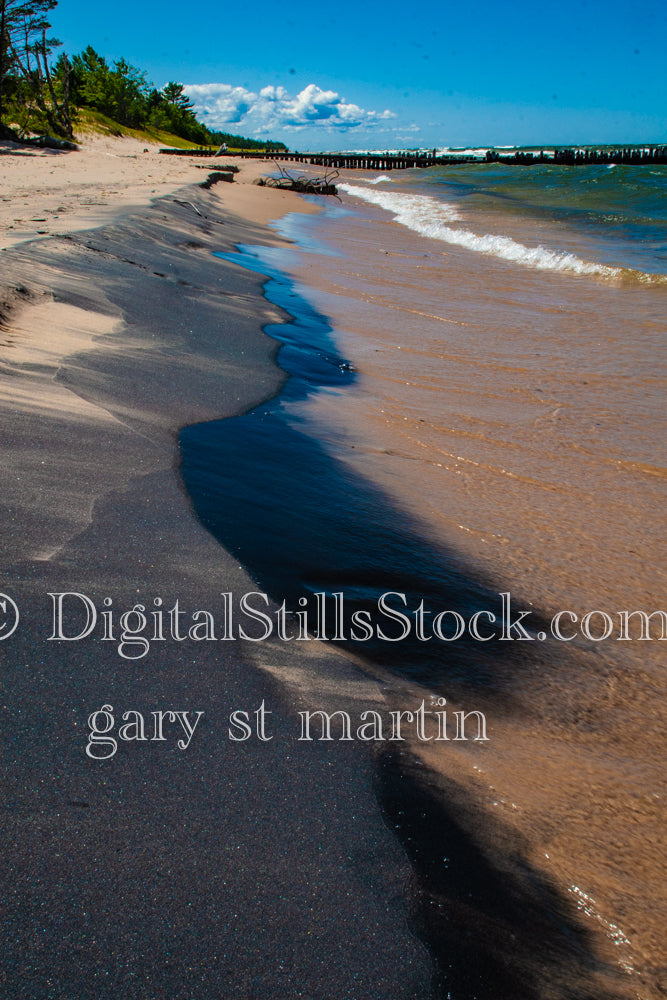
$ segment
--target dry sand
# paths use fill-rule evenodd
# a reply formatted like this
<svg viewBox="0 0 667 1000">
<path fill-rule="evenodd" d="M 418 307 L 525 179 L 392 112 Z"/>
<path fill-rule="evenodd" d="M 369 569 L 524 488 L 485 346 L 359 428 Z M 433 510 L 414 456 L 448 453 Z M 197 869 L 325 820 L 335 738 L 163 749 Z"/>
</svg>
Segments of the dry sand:
<svg viewBox="0 0 667 1000">
<path fill-rule="evenodd" d="M 264 223 L 298 207 L 300 211 L 312 210 L 310 206 L 286 192 L 247 191 L 246 186 L 273 168 L 271 162 L 241 160 L 236 158 L 212 159 L 159 154 L 159 146 L 145 144 L 132 138 L 111 138 L 93 135 L 88 138 L 76 154 L 46 149 L 42 150 L 19 146 L 8 141 L 0 141 L 0 249 L 40 235 L 70 233 L 101 225 L 136 207 L 145 205 L 151 198 L 169 195 L 182 185 L 201 182 L 210 170 L 223 169 L 226 164 L 241 164 L 243 169 L 233 190 L 225 193 L 224 202 L 251 221 Z"/>
<path fill-rule="evenodd" d="M 188 610 L 215 606 L 220 592 L 246 593 L 254 585 L 234 558 L 220 548 L 194 518 L 178 477 L 177 431 L 186 424 L 236 413 L 277 392 L 282 376 L 274 363 L 275 345 L 260 329 L 279 315 L 261 295 L 261 278 L 212 257 L 211 251 L 274 238 L 262 223 L 304 204 L 296 196 L 247 185 L 257 167 L 244 164 L 238 182 L 208 191 L 180 185 L 205 179 L 200 162 L 160 156 L 130 141 L 97 141 L 72 154 L 2 149 L 2 310 L 0 334 L 0 449 L 3 464 L 1 592 L 11 595 L 22 611 L 18 630 L 1 647 L 3 685 L 3 801 L 5 914 L 1 987 L 5 997 L 58 998 L 293 998 L 366 1000 L 428 997 L 432 966 L 424 948 L 407 926 L 409 865 L 383 820 L 372 789 L 372 765 L 358 746 L 295 743 L 296 709 L 251 662 L 258 654 L 235 643 L 157 644 L 142 661 L 124 661 L 110 641 L 50 642 L 50 593 L 81 592 L 99 605 L 109 596 L 118 612 L 159 596 Z M 94 762 L 85 755 L 87 717 L 105 703 L 125 711 L 185 710 L 206 713 L 186 753 L 162 742 L 127 744 L 111 760 Z M 255 711 L 263 701 L 270 712 L 274 740 L 231 743 L 227 731 L 230 710 Z M 274 672 L 294 660 L 266 643 L 260 654 Z M 347 687 L 377 699 L 374 687 L 350 672 Z M 331 677 L 339 659 L 316 649 L 325 676 Z"/>
</svg>

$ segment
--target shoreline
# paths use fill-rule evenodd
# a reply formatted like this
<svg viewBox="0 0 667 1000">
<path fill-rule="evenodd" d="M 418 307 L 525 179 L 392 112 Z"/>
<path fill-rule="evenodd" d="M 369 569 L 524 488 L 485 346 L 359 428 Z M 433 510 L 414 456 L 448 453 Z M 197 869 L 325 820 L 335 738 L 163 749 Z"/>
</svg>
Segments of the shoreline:
<svg viewBox="0 0 667 1000">
<path fill-rule="evenodd" d="M 490 763 L 472 742 L 465 748 L 448 740 L 444 757 L 418 738 L 409 738 L 398 752 L 377 735 L 373 750 L 377 794 L 390 829 L 395 830 L 414 867 L 412 923 L 436 960 L 435 994 L 496 999 L 559 995 L 573 979 L 585 985 L 590 997 L 620 998 L 628 995 L 612 953 L 598 941 L 595 951 L 564 886 L 546 872 L 532 849 L 529 857 L 520 829 L 488 813 L 488 793 L 482 774 Z M 297 321 L 272 332 L 280 342 L 297 343 L 297 359 L 278 357 L 290 378 L 275 400 L 230 421 L 218 421 L 183 433 L 185 478 L 200 518 L 225 548 L 231 548 L 275 602 L 296 600 L 301 587 L 363 591 L 365 598 L 382 576 L 381 553 L 392 587 L 409 586 L 404 557 L 409 549 L 428 588 L 443 585 L 455 608 L 486 596 L 461 564 L 451 567 L 449 553 L 437 551 L 416 529 L 409 514 L 384 493 L 350 476 L 322 450 L 300 404 L 317 388 L 336 392 L 340 383 L 303 361 L 303 347 L 321 351 L 320 322 L 306 318 L 313 310 L 292 291 L 285 299 Z M 492 712 L 494 733 L 503 739 L 522 728 L 500 686 L 485 690 L 493 665 L 473 645 L 455 653 L 450 647 L 448 665 L 425 655 L 423 646 L 407 641 L 394 654 L 386 643 L 377 648 L 342 645 L 364 672 L 382 685 L 384 700 L 399 715 L 423 697 L 425 689 L 454 694 L 453 717 L 461 717 L 462 705 L 475 716 L 478 704 Z M 284 650 L 283 661 L 267 668 L 311 705 L 349 721 L 351 704 L 366 711 L 361 720 L 382 716 L 378 695 L 353 690 L 317 691 L 318 670 L 286 668 Z M 516 650 L 504 657 L 506 675 L 535 666 Z M 364 538 L 358 561 L 346 539 Z M 376 529 L 367 513 L 381 510 L 382 529 Z M 442 847 L 446 845 L 450 870 L 443 873 Z M 273 497 L 269 507 L 256 502 L 264 492 Z M 475 710 L 464 696 L 467 687 L 474 695 Z M 252 256 L 245 258 L 253 271 L 261 268 Z M 421 664 L 418 672 L 404 669 L 409 662 Z M 300 468 L 298 481 L 284 471 Z M 263 273 L 272 273 L 272 263 L 263 261 Z M 314 610 L 308 605 L 299 612 L 303 616 Z M 333 741 L 355 737 L 337 734 Z"/>
<path fill-rule="evenodd" d="M 643 648 L 601 650 L 592 642 L 574 643 L 572 647 L 533 647 L 533 658 L 517 647 L 504 677 L 509 683 L 509 698 L 501 699 L 494 696 L 488 704 L 496 742 L 485 758 L 483 768 L 472 765 L 474 758 L 446 747 L 446 754 L 437 754 L 435 746 L 410 747 L 418 758 L 409 786 L 416 794 L 420 788 L 424 798 L 430 801 L 431 828 L 441 832 L 443 843 L 447 840 L 447 824 L 457 827 L 468 836 L 467 849 L 478 848 L 489 872 L 499 879 L 512 899 L 528 891 L 522 906 L 530 908 L 535 902 L 534 892 L 543 901 L 551 896 L 551 902 L 539 913 L 533 909 L 534 922 L 545 938 L 531 942 L 533 957 L 511 959 L 504 973 L 510 977 L 510 995 L 516 997 L 519 986 L 511 978 L 518 973 L 538 981 L 541 969 L 547 982 L 540 989 L 555 989 L 560 978 L 561 990 L 574 979 L 588 989 L 590 996 L 632 996 L 638 987 L 651 993 L 659 976 L 659 917 L 649 903 L 652 873 L 659 867 L 659 852 L 657 848 L 658 810 L 659 772 L 650 748 L 659 746 L 657 719 L 647 730 L 645 722 L 657 676 L 646 664 L 641 672 L 633 676 L 633 660 L 648 659 Z M 356 248 L 361 247 L 371 258 L 364 267 L 372 270 L 373 294 L 371 301 L 378 301 L 378 287 L 382 283 L 372 253 L 387 254 L 389 232 L 374 242 L 369 234 L 368 218 L 363 218 L 351 236 L 346 230 L 349 220 L 337 227 L 334 221 L 321 218 L 290 227 L 292 235 L 307 231 L 307 240 L 323 241 L 322 257 L 308 257 L 287 267 L 293 278 L 305 288 L 311 307 L 332 316 L 338 333 L 339 349 L 356 365 L 359 356 L 367 363 L 361 367 L 360 379 L 367 377 L 376 358 L 375 348 L 390 346 L 395 336 L 405 364 L 410 361 L 405 338 L 395 329 L 386 337 L 382 323 L 386 316 L 373 317 L 369 311 L 365 284 L 349 280 L 360 278 Z M 397 440 L 386 433 L 368 446 L 369 415 L 355 399 L 357 385 L 349 389 L 313 397 L 312 405 L 295 410 L 297 426 L 301 423 L 309 436 L 324 442 L 329 461 L 327 465 L 315 466 L 316 453 L 304 452 L 309 457 L 303 464 L 304 472 L 316 468 L 316 478 L 327 483 L 325 508 L 338 510 L 337 495 L 331 488 L 331 469 L 334 464 L 346 469 L 346 496 L 354 495 L 354 477 L 349 470 L 362 471 L 366 462 L 374 463 L 376 451 L 381 457 L 376 465 L 369 465 L 370 474 L 387 472 L 388 454 L 396 468 L 398 489 L 392 491 L 391 468 L 387 480 L 390 489 L 381 499 L 382 516 L 406 526 L 417 509 L 414 504 L 408 510 L 399 503 L 404 493 L 410 497 L 411 465 L 401 467 L 402 449 L 395 451 Z M 347 525 L 342 519 L 336 520 L 333 533 L 340 542 L 330 548 L 328 562 L 313 556 L 313 567 L 300 567 L 301 577 L 321 590 L 344 589 L 348 568 L 341 569 L 346 536 L 366 523 L 351 516 Z M 438 889 L 436 868 L 424 877 L 421 888 L 425 901 L 421 914 L 430 914 L 432 941 L 445 946 L 441 951 L 441 968 L 447 967 L 447 948 L 456 949 L 456 939 L 446 922 L 438 924 L 440 909 L 452 906 L 452 899 Z M 413 234 L 401 235 L 394 227 L 392 231 L 398 246 L 391 244 L 394 256 L 401 258 L 404 270 L 411 259 L 417 262 L 428 254 Z M 402 824 L 407 831 L 405 846 L 419 871 L 420 856 L 429 857 L 429 845 L 423 842 L 413 823 L 407 821 L 395 822 L 395 814 L 391 825 L 398 829 Z M 513 591 L 528 570 L 534 582 L 540 582 L 536 571 L 544 566 L 531 558 L 527 561 L 513 552 L 510 566 L 505 558 L 504 570 L 512 569 Z M 560 601 L 567 600 L 567 580 L 551 579 L 546 575 L 549 591 L 541 595 L 543 609 L 550 614 L 567 605 L 553 599 L 558 584 L 563 588 Z M 423 355 L 423 342 L 417 346 L 415 363 L 404 376 L 390 368 L 387 376 L 394 394 L 396 384 L 416 385 L 418 367 Z M 412 397 L 406 404 L 410 409 L 400 408 L 393 397 L 390 401 L 399 414 L 409 413 L 408 419 L 415 427 L 418 441 L 424 441 L 423 412 Z M 300 526 L 296 534 L 303 535 L 302 525 L 313 519 L 297 509 L 310 489 L 303 475 L 294 507 L 288 504 L 290 519 Z M 620 677 L 630 684 L 634 695 L 642 699 L 634 713 L 619 713 L 612 706 L 622 706 Z M 495 941 L 496 954 L 488 956 L 490 962 L 499 961 L 498 970 L 509 951 L 517 950 L 510 937 L 502 944 L 502 933 L 498 926 L 488 940 Z M 564 927 L 571 918 L 570 948 L 564 941 L 558 942 L 558 927 L 552 924 L 553 941 L 547 943 L 549 912 L 558 915 Z M 586 561 L 586 573 L 593 585 L 600 580 L 600 556 L 605 556 L 604 571 L 611 566 L 612 551 L 598 552 L 598 560 Z M 387 670 L 380 665 L 376 676 L 383 678 L 394 698 L 394 705 L 400 709 L 402 693 L 407 690 L 405 677 L 398 683 L 387 680 Z M 606 586 L 625 584 L 624 590 L 610 591 L 610 609 L 616 607 L 616 599 L 628 598 L 626 580 L 607 571 L 603 577 Z M 646 743 L 646 753 L 638 754 L 632 735 L 625 744 L 616 745 L 624 724 Z M 389 763 L 389 770 L 395 777 L 387 782 L 391 789 L 388 812 L 391 816 L 391 799 L 401 800 L 401 779 Z M 410 278 L 401 280 L 396 266 L 394 272 L 397 295 L 411 291 Z M 315 569 L 328 566 L 336 570 L 331 587 L 327 587 L 326 578 L 315 576 Z M 631 799 L 630 810 L 633 825 L 625 827 L 620 804 L 629 795 Z M 482 538 L 473 537 L 463 550 L 483 552 L 478 542 L 489 542 L 486 530 Z M 639 788 L 631 779 L 634 767 L 642 765 L 647 765 L 644 779 Z M 500 987 L 483 982 L 472 986 L 473 992 L 487 987 L 493 1000 L 498 999 Z M 523 272 L 519 287 L 534 295 L 533 276 Z M 549 391 L 555 398 L 567 388 L 550 377 Z M 464 572 L 471 560 L 456 559 L 458 548 L 454 545 L 455 569 Z M 490 547 L 487 543 L 486 561 L 473 560 L 471 565 L 492 567 Z M 398 424 L 398 440 L 404 447 L 412 429 L 409 424 L 406 434 Z M 484 910 L 489 900 L 478 899 L 480 924 L 485 925 Z M 526 493 L 537 481 L 519 477 L 521 489 Z M 307 535 L 304 550 L 316 553 L 316 540 Z M 594 366 L 596 357 L 586 360 L 586 344 L 581 344 L 582 364 Z M 536 768 L 546 776 L 544 786 L 531 780 Z M 525 927 L 518 936 L 525 943 L 531 939 L 531 929 Z M 651 648 L 648 655 L 657 669 L 659 649 Z M 383 565 L 391 575 L 397 563 L 388 557 Z M 567 481 L 567 466 L 564 461 L 555 471 Z M 436 532 L 427 525 L 423 536 L 433 542 Z M 442 809 L 444 801 L 456 801 L 456 811 Z M 364 318 L 370 328 L 369 345 L 364 342 Z M 355 406 L 366 422 L 354 425 Z M 368 536 L 364 534 L 364 561 L 368 564 Z M 596 543 L 596 535 L 589 539 L 585 532 L 582 540 L 590 547 Z M 638 594 L 630 598 L 630 607 L 641 607 Z M 497 379 L 490 387 L 484 386 L 484 395 L 503 383 Z M 411 650 L 402 644 L 402 659 L 410 659 Z M 460 319 L 465 319 L 461 304 L 453 300 Z M 588 593 L 589 602 L 583 608 L 600 607 Z M 464 463 L 467 449 L 453 453 Z M 479 360 L 474 355 L 465 362 L 467 369 Z M 351 287 L 353 291 L 351 307 L 344 297 Z M 350 240 L 339 256 L 343 234 Z M 422 551 L 418 548 L 417 564 L 424 568 Z M 601 481 L 606 486 L 608 477 L 603 463 Z M 466 989 L 465 977 L 457 981 L 457 989 Z M 364 668 L 373 671 L 373 664 L 365 657 Z M 494 506 L 494 518 L 507 513 Z M 557 510 L 559 520 L 568 515 L 568 510 Z M 366 503 L 361 508 L 376 509 L 378 504 Z M 307 510 L 313 511 L 317 505 L 308 500 Z M 582 376 L 591 378 L 588 368 L 583 367 Z M 442 692 L 449 694 L 447 682 L 442 682 Z M 380 400 L 380 406 L 387 403 L 373 385 Z M 566 537 L 578 538 L 576 531 L 571 530 Z M 451 519 L 465 523 L 470 513 L 461 518 Z M 460 448 L 467 443 L 464 437 L 456 446 Z M 351 419 L 340 421 L 341 411 Z M 649 612 L 654 606 L 649 597 L 647 605 Z M 474 919 L 469 927 L 472 935 L 475 926 Z M 581 287 L 572 282 L 572 292 Z M 575 517 L 569 527 L 575 528 L 577 522 Z M 598 495 L 598 504 L 604 496 L 604 491 Z M 587 594 L 580 579 L 581 593 Z M 285 436 L 282 432 L 277 436 L 282 442 Z M 547 427 L 550 436 L 556 428 Z M 431 787 L 440 788 L 434 796 Z M 623 835 L 622 848 L 617 838 Z M 492 366 L 481 363 L 482 370 Z M 539 418 L 541 400 L 536 408 Z M 493 470 L 483 466 L 485 474 Z M 379 477 L 374 483 L 384 485 Z M 286 560 L 278 558 L 279 567 Z M 432 560 L 428 565 L 437 570 Z M 278 467 L 287 463 L 278 461 Z"/>
<path fill-rule="evenodd" d="M 111 495 L 102 493 L 91 511 L 79 492 L 70 488 L 67 505 L 69 518 L 43 524 L 44 486 L 52 470 L 16 488 L 15 504 L 33 488 L 36 496 L 34 560 L 20 563 L 29 614 L 41 621 L 36 592 L 64 588 L 112 596 L 118 607 L 129 607 L 142 596 L 165 593 L 165 580 L 196 607 L 204 595 L 227 589 L 244 593 L 253 584 L 223 543 L 222 550 L 201 528 L 175 470 L 175 438 L 191 428 L 191 420 L 175 421 L 170 372 L 186 377 L 176 394 L 180 404 L 200 425 L 221 420 L 220 401 L 224 417 L 281 406 L 288 375 L 280 372 L 276 360 L 280 346 L 268 343 L 258 326 L 287 331 L 284 312 L 260 295 L 265 278 L 205 256 L 224 231 L 228 252 L 237 243 L 282 246 L 288 242 L 262 226 L 268 206 L 278 203 L 274 194 L 262 195 L 263 188 L 219 184 L 211 195 L 188 186 L 139 213 L 143 221 L 138 230 L 130 212 L 114 225 L 63 240 L 64 246 L 52 254 L 46 241 L 16 249 L 26 267 L 42 266 L 51 279 L 65 284 L 56 301 L 24 306 L 44 326 L 56 318 L 61 328 L 69 327 L 71 358 L 49 360 L 49 397 L 42 383 L 38 398 L 48 401 L 48 409 L 33 415 L 32 429 L 41 427 L 57 413 L 64 393 L 78 398 L 77 409 L 70 422 L 71 432 L 91 450 L 116 438 L 115 459 L 101 471 L 92 460 L 85 472 L 93 482 L 96 470 L 108 487 L 113 467 L 129 463 L 134 476 L 119 475 Z M 460 996 L 517 997 L 548 996 L 575 980 L 582 984 L 601 970 L 592 958 L 574 912 L 539 870 L 526 865 L 526 852 L 517 831 L 496 820 L 480 839 L 478 827 L 490 824 L 483 783 L 477 786 L 473 761 L 479 759 L 457 747 L 447 768 L 413 742 L 407 753 L 376 752 L 373 768 L 366 755 L 339 744 L 313 748 L 314 757 L 326 768 L 319 776 L 320 787 L 332 781 L 326 770 L 335 767 L 352 788 L 353 799 L 339 800 L 339 791 L 314 801 L 300 761 L 288 764 L 294 749 L 283 742 L 284 755 L 272 764 L 292 789 L 292 812 L 296 808 L 297 827 L 314 813 L 336 815 L 332 852 L 351 841 L 365 858 L 369 843 L 380 844 L 379 883 L 365 882 L 358 906 L 379 907 L 385 906 L 382 885 L 394 885 L 391 923 L 370 936 L 387 954 L 380 963 L 361 947 L 367 983 L 378 972 L 384 996 L 428 996 L 429 967 L 413 936 L 401 937 L 406 911 L 420 938 L 429 942 L 438 967 L 434 989 L 445 991 L 454 984 Z M 284 722 L 297 705 L 332 711 L 361 707 L 399 711 L 423 689 L 406 678 L 391 677 L 382 663 L 365 662 L 360 673 L 358 657 L 319 642 L 296 654 L 284 644 L 272 642 L 244 648 L 242 665 L 236 649 L 223 653 L 225 679 L 234 678 L 230 691 L 221 692 L 220 653 L 188 649 L 185 657 L 197 680 L 193 690 L 177 664 L 169 662 L 175 650 L 164 648 L 131 681 L 118 670 L 118 659 L 105 651 L 101 665 L 87 663 L 84 644 L 73 644 L 64 659 L 51 650 L 40 671 L 39 690 L 47 686 L 50 699 L 61 698 L 60 682 L 80 706 L 79 715 L 100 707 L 106 699 L 118 707 L 161 708 L 178 707 L 192 711 L 214 705 L 201 748 L 194 743 L 187 753 L 202 752 L 211 760 L 212 738 L 224 731 L 229 707 L 252 710 L 269 691 Z M 217 337 L 198 337 L 196 358 L 187 347 L 194 330 L 191 316 L 207 315 L 206 328 L 219 317 L 221 301 L 245 329 L 243 347 L 237 342 L 221 357 Z M 306 981 L 313 996 L 330 997 L 334 973 L 326 985 L 303 960 L 282 993 L 271 978 L 256 981 L 269 996 L 292 998 Z M 143 453 L 131 445 L 138 436 L 165 453 L 171 448 L 172 461 L 150 471 Z M 137 779 L 138 755 L 129 753 L 117 760 L 127 784 Z M 225 769 L 216 772 L 220 787 L 227 787 L 231 773 L 241 789 L 237 762 L 227 752 Z M 495 703 L 495 732 L 507 732 L 517 723 L 500 703 Z M 287 837 L 285 862 L 296 863 L 313 848 L 308 835 L 297 851 Z M 374 798 L 369 802 L 366 794 L 371 780 L 375 785 L 392 847 L 378 827 L 379 812 Z M 451 881 L 443 880 L 438 860 L 444 843 L 454 861 Z M 224 203 L 240 197 L 245 223 L 226 217 Z M 186 799 L 191 760 L 172 771 Z M 339 829 L 339 817 L 349 808 L 360 810 L 365 820 Z M 44 358 L 28 352 L 21 356 L 23 367 L 44 373 Z M 320 954 L 328 962 L 339 940 L 337 931 L 324 942 Z M 19 313 L 11 329 L 25 340 L 32 332 Z M 253 782 L 266 762 L 250 745 Z M 73 453 L 61 458 L 62 468 L 82 467 L 81 456 Z M 40 539 L 44 533 L 67 535 L 66 529 L 76 534 L 60 544 Z M 301 485 L 310 463 L 298 442 L 293 454 L 301 457 Z M 376 997 L 357 982 L 349 995 L 364 1000 Z M 94 331 L 85 328 L 82 311 L 90 322 L 92 300 L 99 318 Z M 403 534 L 407 528 L 406 511 L 390 510 Z M 36 643 L 19 645 L 27 669 Z M 349 896 L 337 903 L 342 921 L 349 920 Z M 298 546 L 288 543 L 278 563 L 289 561 Z M 152 783 L 164 762 L 157 756 L 151 758 Z M 127 330 L 140 330 L 142 335 L 123 338 L 118 309 Z M 77 690 L 86 672 L 93 669 L 94 679 L 85 681 L 86 698 Z M 297 212 L 311 207 L 293 195 L 289 203 Z M 201 402 L 202 388 L 207 399 L 215 399 L 214 416 Z M 55 666 L 59 685 L 51 687 L 46 674 Z M 120 392 L 116 397 L 107 384 L 120 376 Z M 88 797 L 76 788 L 71 801 L 88 803 Z M 514 901 L 504 909 L 494 901 L 494 894 Z M 414 868 L 411 873 L 394 837 L 400 841 Z M 489 884 L 481 887 L 475 874 L 481 867 Z M 68 767 L 59 768 L 57 781 L 67 783 Z M 472 937 L 473 944 L 461 960 L 461 944 Z M 261 674 L 249 679 L 245 670 L 251 663 Z M 145 676 L 157 661 L 160 679 Z M 85 787 L 94 789 L 94 775 L 83 775 Z M 215 783 L 205 771 L 199 777 L 213 790 Z M 112 539 L 129 539 L 116 554 Z M 183 988 L 177 977 L 169 979 L 169 990 Z M 253 844 L 246 844 L 247 862 L 253 864 Z M 203 802 L 194 811 L 202 830 Z M 398 881 L 412 885 L 410 893 L 395 888 Z M 229 971 L 217 983 L 230 989 Z M 457 916 L 453 928 L 447 918 L 452 907 Z M 127 273 L 133 290 L 127 308 Z M 63 745 L 62 734 L 50 732 L 59 747 Z M 231 988 L 248 990 L 236 977 Z M 274 529 L 267 544 L 284 534 Z M 34 391 L 34 382 L 25 389 L 24 400 Z M 179 296 L 188 296 L 190 308 L 184 308 Z M 271 498 L 270 479 L 261 486 Z M 537 985 L 541 968 L 548 982 Z M 404 976 L 401 955 L 409 956 Z M 605 986 L 608 999 L 617 983 Z M 292 917 L 302 909 L 297 897 Z M 591 978 L 588 996 L 597 995 Z M 264 899 L 269 906 L 276 904 L 271 894 Z M 225 567 L 224 582 L 219 578 L 221 562 Z M 80 264 L 88 280 L 82 287 Z M 86 336 L 94 336 L 93 355 Z M 343 495 L 347 503 L 349 484 L 346 480 Z M 331 483 L 328 465 L 322 477 Z M 231 533 L 239 535 L 235 516 Z M 7 591 L 15 581 L 7 573 Z M 91 301 L 91 278 L 97 290 Z M 55 497 L 67 488 L 60 482 Z M 163 327 L 173 332 L 165 341 Z M 227 331 L 236 340 L 234 324 Z M 19 550 L 26 539 L 15 539 Z M 290 469 L 288 460 L 276 463 Z M 273 851 L 263 854 L 271 863 Z M 464 902 L 472 893 L 474 904 Z M 153 292 L 159 287 L 163 301 Z M 76 752 L 82 748 L 80 732 Z"/>
</svg>

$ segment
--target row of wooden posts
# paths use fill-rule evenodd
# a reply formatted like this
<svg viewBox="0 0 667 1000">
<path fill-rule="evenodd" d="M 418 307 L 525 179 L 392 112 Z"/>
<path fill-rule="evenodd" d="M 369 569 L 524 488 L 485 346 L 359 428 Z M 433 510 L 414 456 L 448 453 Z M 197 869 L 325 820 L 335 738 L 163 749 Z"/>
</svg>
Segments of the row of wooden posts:
<svg viewBox="0 0 667 1000">
<path fill-rule="evenodd" d="M 380 171 L 473 163 L 496 162 L 520 165 L 552 163 L 568 165 L 609 164 L 632 164 L 667 163 L 667 146 L 631 147 L 615 149 L 557 149 L 553 153 L 541 151 L 535 153 L 519 151 L 514 153 L 500 154 L 493 150 L 483 155 L 437 155 L 435 150 L 431 153 L 316 153 L 243 151 L 218 153 L 214 150 L 202 147 L 195 149 L 160 149 L 160 153 L 173 155 L 211 157 L 215 156 L 222 161 L 227 157 L 301 163 L 336 169 L 366 169 Z"/>
</svg>

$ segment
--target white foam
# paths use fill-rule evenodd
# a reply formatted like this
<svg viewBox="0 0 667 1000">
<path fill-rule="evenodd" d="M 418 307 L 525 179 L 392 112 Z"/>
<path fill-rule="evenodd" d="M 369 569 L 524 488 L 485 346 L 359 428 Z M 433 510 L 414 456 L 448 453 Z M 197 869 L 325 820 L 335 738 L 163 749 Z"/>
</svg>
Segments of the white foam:
<svg viewBox="0 0 667 1000">
<path fill-rule="evenodd" d="M 338 187 L 348 193 L 392 212 L 396 221 L 426 237 L 446 242 L 477 252 L 540 269 L 564 271 L 584 275 L 596 275 L 606 277 L 618 277 L 622 275 L 622 269 L 602 264 L 587 262 L 570 253 L 549 250 L 541 246 L 529 247 L 503 235 L 479 235 L 463 228 L 454 228 L 449 224 L 462 219 L 455 206 L 430 196 L 380 191 L 344 183 Z"/>
<path fill-rule="evenodd" d="M 376 185 L 382 183 L 392 183 L 392 179 L 388 176 L 383 174 L 375 178 L 367 180 L 366 183 L 372 185 Z"/>
</svg>

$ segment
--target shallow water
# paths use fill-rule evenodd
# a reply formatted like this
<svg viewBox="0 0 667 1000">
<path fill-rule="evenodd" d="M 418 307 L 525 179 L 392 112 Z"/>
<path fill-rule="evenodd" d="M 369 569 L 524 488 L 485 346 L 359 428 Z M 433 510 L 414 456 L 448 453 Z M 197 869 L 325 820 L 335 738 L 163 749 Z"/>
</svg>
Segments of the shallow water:
<svg viewBox="0 0 667 1000">
<path fill-rule="evenodd" d="M 187 430 L 183 435 L 184 473 L 201 518 L 277 599 L 343 591 L 361 606 L 390 589 L 468 614 L 479 608 L 497 609 L 498 594 L 506 591 L 541 623 L 563 609 L 580 618 L 597 608 L 616 622 L 619 610 L 654 612 L 664 600 L 665 419 L 664 376 L 666 299 L 664 168 L 565 168 L 496 167 L 394 173 L 389 181 L 358 173 L 344 178 L 344 206 L 330 205 L 317 216 L 293 216 L 278 226 L 300 249 L 270 251 L 270 266 L 283 274 L 275 300 L 297 316 L 296 332 L 281 328 L 280 365 L 294 374 L 280 397 L 243 418 Z M 654 889 L 662 862 L 659 848 L 664 792 L 661 739 L 664 657 L 660 641 L 592 640 L 574 629 L 572 641 L 503 646 L 468 642 L 434 650 L 422 642 L 371 645 L 356 652 L 438 691 L 459 697 L 468 690 L 483 693 L 492 731 L 478 785 L 466 777 L 467 794 L 521 839 L 523 858 L 573 899 L 599 960 L 621 976 L 612 986 L 623 996 L 657 996 L 664 912 Z M 446 780 L 462 781 L 449 751 L 424 747 L 424 761 Z M 244 251 L 255 267 L 267 268 L 267 252 Z M 480 833 L 487 859 L 503 844 Z"/>
</svg>

